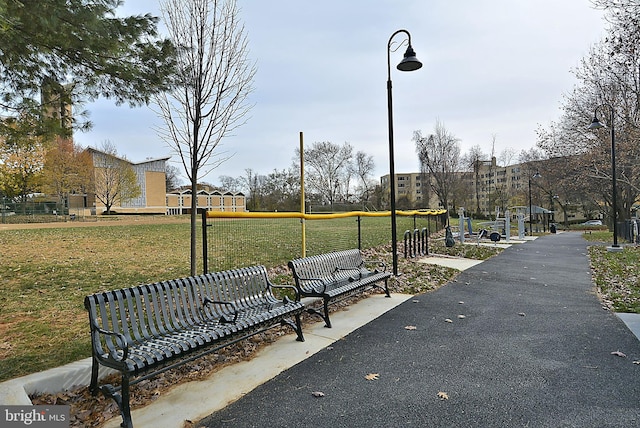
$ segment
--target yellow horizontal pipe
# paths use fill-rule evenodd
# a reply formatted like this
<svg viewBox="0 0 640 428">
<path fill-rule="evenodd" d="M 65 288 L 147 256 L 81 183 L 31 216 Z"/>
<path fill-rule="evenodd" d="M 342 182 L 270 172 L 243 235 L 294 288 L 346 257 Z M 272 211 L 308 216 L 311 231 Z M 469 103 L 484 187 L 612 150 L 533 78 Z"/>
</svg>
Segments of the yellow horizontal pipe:
<svg viewBox="0 0 640 428">
<path fill-rule="evenodd" d="M 373 212 L 354 211 L 330 214 L 305 214 L 298 212 L 233 212 L 207 211 L 207 218 L 302 218 L 306 220 L 315 220 L 332 219 L 352 217 L 387 217 L 391 215 L 391 211 Z M 402 211 L 396 210 L 396 215 L 401 216 L 411 216 L 418 215 L 437 216 L 446 213 L 446 210 L 442 209 L 437 210 L 433 209 L 423 210 Z"/>
</svg>

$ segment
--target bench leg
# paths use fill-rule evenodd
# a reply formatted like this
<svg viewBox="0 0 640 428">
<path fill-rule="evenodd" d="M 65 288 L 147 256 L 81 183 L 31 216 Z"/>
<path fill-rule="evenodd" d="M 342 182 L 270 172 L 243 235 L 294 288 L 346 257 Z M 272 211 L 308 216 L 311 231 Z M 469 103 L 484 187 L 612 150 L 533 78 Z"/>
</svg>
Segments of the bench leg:
<svg viewBox="0 0 640 428">
<path fill-rule="evenodd" d="M 109 384 L 102 386 L 101 389 L 105 397 L 113 399 L 116 403 L 121 413 L 123 421 L 120 426 L 126 428 L 133 428 L 132 418 L 130 412 L 130 405 L 129 401 L 130 397 L 129 390 L 129 380 L 128 376 L 124 375 L 122 377 L 122 383 L 120 393 L 117 392 L 116 388 Z"/>
<path fill-rule="evenodd" d="M 307 309 L 308 313 L 317 315 L 321 317 L 325 322 L 325 327 L 327 328 L 331 328 L 331 322 L 329 316 L 329 310 L 328 306 L 329 304 L 329 300 L 327 299 L 323 299 L 323 313 L 320 312 L 312 308 Z"/>
<path fill-rule="evenodd" d="M 303 335 L 302 328 L 301 318 L 299 313 L 298 312 L 295 316 L 296 330 L 295 328 L 298 338 L 297 336 L 297 341 L 304 342 L 304 340 L 305 340 Z"/>
<path fill-rule="evenodd" d="M 91 382 L 89 388 L 91 394 L 95 396 L 100 390 L 98 386 L 99 364 L 95 356 L 92 356 Z"/>
<path fill-rule="evenodd" d="M 390 298 L 391 297 L 390 294 L 388 284 L 388 280 L 386 279 L 385 278 L 384 283 L 385 283 L 384 288 L 386 296 L 386 297 Z"/>
<path fill-rule="evenodd" d="M 324 299 L 324 305 L 323 303 L 324 309 L 324 315 L 323 319 L 325 320 L 325 325 L 327 328 L 331 328 L 331 322 L 329 316 L 329 309 L 328 307 L 329 303 L 328 299 Z"/>
<path fill-rule="evenodd" d="M 133 428 L 132 418 L 130 412 L 130 399 L 129 384 L 129 380 L 128 376 L 123 376 L 122 383 L 122 402 L 121 411 L 123 419 L 122 427 L 127 428 Z"/>
<path fill-rule="evenodd" d="M 324 299 L 323 308 L 323 313 L 315 309 L 311 308 L 307 308 L 307 313 L 320 316 L 325 322 L 325 327 L 327 328 L 331 328 L 331 322 L 329 316 L 329 311 L 328 307 L 329 303 L 328 299 Z"/>
<path fill-rule="evenodd" d="M 300 317 L 299 313 L 295 315 L 295 323 L 289 319 L 283 319 L 281 322 L 282 325 L 287 325 L 291 327 L 296 333 L 297 335 L 297 341 L 304 342 L 304 338 L 302 330 L 302 326 Z"/>
</svg>

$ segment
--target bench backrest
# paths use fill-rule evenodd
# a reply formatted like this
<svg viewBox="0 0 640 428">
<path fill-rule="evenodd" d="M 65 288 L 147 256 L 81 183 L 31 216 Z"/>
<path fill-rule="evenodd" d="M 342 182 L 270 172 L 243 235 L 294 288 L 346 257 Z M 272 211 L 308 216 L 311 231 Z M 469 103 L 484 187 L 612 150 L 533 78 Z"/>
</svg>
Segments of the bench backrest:
<svg viewBox="0 0 640 428">
<path fill-rule="evenodd" d="M 356 249 L 346 250 L 316 255 L 308 257 L 291 260 L 288 265 L 292 272 L 297 285 L 303 290 L 311 290 L 328 282 L 345 282 L 351 279 L 357 279 L 359 274 L 367 274 L 368 272 L 364 265 L 360 250 Z"/>
<path fill-rule="evenodd" d="M 260 302 L 275 302 L 264 265 L 244 268 L 160 282 L 93 294 L 85 297 L 85 306 L 88 311 L 91 325 L 108 331 L 123 334 L 129 344 L 143 341 L 148 338 L 186 329 L 195 324 L 211 320 L 217 320 L 232 313 L 232 309 L 224 305 L 204 305 L 203 301 L 206 296 L 211 300 L 231 302 L 239 309 Z M 105 342 L 93 344 L 97 352 L 102 352 L 102 346 L 113 351 L 122 348 L 115 345 L 115 337 L 100 335 Z"/>
</svg>

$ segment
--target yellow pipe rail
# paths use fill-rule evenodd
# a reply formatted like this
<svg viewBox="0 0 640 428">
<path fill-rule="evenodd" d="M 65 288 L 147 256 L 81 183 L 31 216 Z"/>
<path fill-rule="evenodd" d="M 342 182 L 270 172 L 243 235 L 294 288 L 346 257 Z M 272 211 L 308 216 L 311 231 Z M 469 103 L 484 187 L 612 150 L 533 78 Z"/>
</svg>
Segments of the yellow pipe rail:
<svg viewBox="0 0 640 428">
<path fill-rule="evenodd" d="M 306 220 L 321 220 L 354 217 L 387 217 L 391 215 L 390 211 L 373 212 L 357 211 L 353 211 L 340 213 L 326 214 L 309 214 L 298 212 L 237 212 L 207 211 L 206 218 L 300 218 Z M 416 215 L 437 216 L 447 212 L 443 209 L 429 209 L 427 210 L 419 210 L 403 211 L 397 210 L 395 215 L 402 216 L 412 216 Z"/>
</svg>

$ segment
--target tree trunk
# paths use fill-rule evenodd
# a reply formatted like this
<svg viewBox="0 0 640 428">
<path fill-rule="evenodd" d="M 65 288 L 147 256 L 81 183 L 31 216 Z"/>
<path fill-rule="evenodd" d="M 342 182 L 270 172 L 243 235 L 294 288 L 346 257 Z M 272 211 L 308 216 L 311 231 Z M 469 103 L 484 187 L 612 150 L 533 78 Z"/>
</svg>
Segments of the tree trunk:
<svg viewBox="0 0 640 428">
<path fill-rule="evenodd" d="M 196 160 L 197 161 L 196 156 L 192 156 L 191 187 L 191 191 L 192 195 L 191 202 L 190 229 L 190 239 L 191 243 L 190 256 L 190 268 L 191 276 L 195 276 L 197 272 L 197 219 L 197 176 L 198 172 Z M 197 149 L 197 144 L 193 146 Z"/>
</svg>

